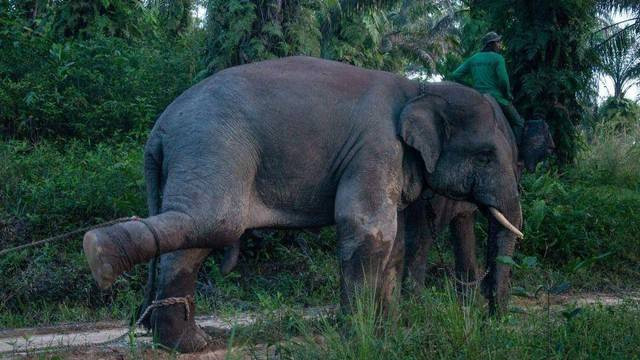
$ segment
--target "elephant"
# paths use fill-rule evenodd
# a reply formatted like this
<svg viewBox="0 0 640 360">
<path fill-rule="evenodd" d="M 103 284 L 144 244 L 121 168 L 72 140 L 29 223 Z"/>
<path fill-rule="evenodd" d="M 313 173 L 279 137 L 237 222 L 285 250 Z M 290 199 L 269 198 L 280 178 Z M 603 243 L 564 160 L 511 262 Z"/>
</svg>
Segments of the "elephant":
<svg viewBox="0 0 640 360">
<path fill-rule="evenodd" d="M 426 190 L 420 199 L 409 205 L 405 222 L 405 239 L 406 253 L 404 278 L 421 288 L 425 281 L 427 266 L 427 255 L 438 233 L 448 227 L 455 260 L 455 276 L 463 282 L 472 284 L 480 281 L 483 295 L 488 300 L 491 313 L 506 310 L 506 301 L 508 297 L 508 276 L 497 282 L 503 286 L 493 289 L 490 285 L 498 280 L 489 278 L 501 272 L 480 272 L 476 255 L 476 240 L 474 228 L 478 207 L 471 202 L 454 200 L 430 191 Z M 534 171 L 537 165 L 554 152 L 555 146 L 549 127 L 539 114 L 535 119 L 526 121 L 521 143 L 518 149 L 520 161 L 515 171 L 519 179 L 523 170 Z M 495 262 L 497 239 L 490 239 L 487 251 L 487 269 L 497 266 Z M 499 130 L 506 133 L 510 131 L 507 119 L 501 111 L 495 111 Z M 491 227 L 496 225 L 490 223 L 489 236 L 494 236 L 498 233 Z M 506 137 L 512 140 L 516 138 Z"/>
<path fill-rule="evenodd" d="M 90 230 L 83 238 L 84 253 L 93 276 L 100 287 L 107 288 L 122 274 L 136 265 L 158 257 L 157 287 L 153 294 L 158 303 L 151 310 L 150 325 L 159 343 L 182 352 L 193 352 L 207 346 L 207 335 L 195 324 L 193 296 L 198 267 L 212 250 L 235 249 L 246 230 L 265 228 L 302 228 L 335 225 L 338 239 L 341 307 L 348 312 L 353 295 L 361 288 L 372 288 L 383 307 L 391 303 L 404 270 L 404 224 L 408 208 L 427 189 L 449 198 L 474 203 L 493 225 L 496 255 L 511 256 L 516 237 L 521 237 L 522 218 L 516 173 L 517 155 L 510 133 L 498 131 L 495 104 L 473 89 L 452 83 L 422 84 L 388 72 L 364 69 L 334 61 L 298 56 L 264 61 L 225 69 L 203 80 L 177 97 L 158 118 L 145 145 L 144 162 L 149 217 Z M 490 289 L 500 289 L 507 270 L 501 266 L 492 269 Z"/>
</svg>

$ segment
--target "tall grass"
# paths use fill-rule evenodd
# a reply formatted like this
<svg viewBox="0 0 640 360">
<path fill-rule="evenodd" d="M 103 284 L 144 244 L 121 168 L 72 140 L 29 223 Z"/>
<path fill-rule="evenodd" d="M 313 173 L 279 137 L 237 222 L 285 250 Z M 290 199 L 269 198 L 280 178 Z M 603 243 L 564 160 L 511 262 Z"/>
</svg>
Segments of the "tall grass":
<svg viewBox="0 0 640 360">
<path fill-rule="evenodd" d="M 546 309 L 532 310 L 527 313 L 509 314 L 500 319 L 486 317 L 483 310 L 474 301 L 460 305 L 450 284 L 444 290 L 428 289 L 419 295 L 406 298 L 402 301 L 400 317 L 373 317 L 372 312 L 376 305 L 367 296 L 356 300 L 364 305 L 355 307 L 354 312 L 342 321 L 324 320 L 316 324 L 300 323 L 300 334 L 307 334 L 302 341 L 297 337 L 281 346 L 280 353 L 285 359 L 349 359 L 543 359 L 608 359 L 615 358 L 636 359 L 640 357 L 640 304 L 631 302 L 616 308 L 595 307 L 586 309 L 564 308 L 552 308 L 548 317 Z"/>
<path fill-rule="evenodd" d="M 637 121 L 625 124 L 613 122 L 605 122 L 597 124 L 587 140 L 586 146 L 579 152 L 576 166 L 572 174 L 580 179 L 596 184 L 620 186 L 640 192 L 640 118 Z"/>
</svg>

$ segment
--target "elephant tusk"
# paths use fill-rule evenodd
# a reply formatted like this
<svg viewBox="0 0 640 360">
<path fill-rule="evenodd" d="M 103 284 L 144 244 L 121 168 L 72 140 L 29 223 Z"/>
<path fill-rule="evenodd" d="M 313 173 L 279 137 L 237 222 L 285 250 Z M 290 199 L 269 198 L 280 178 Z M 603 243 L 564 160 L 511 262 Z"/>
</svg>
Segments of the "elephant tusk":
<svg viewBox="0 0 640 360">
<path fill-rule="evenodd" d="M 496 209 L 492 207 L 489 207 L 489 210 L 492 216 L 502 225 L 507 229 L 514 233 L 517 237 L 522 239 L 524 237 L 523 233 L 519 230 L 512 224 L 511 224 L 501 212 Z"/>
</svg>

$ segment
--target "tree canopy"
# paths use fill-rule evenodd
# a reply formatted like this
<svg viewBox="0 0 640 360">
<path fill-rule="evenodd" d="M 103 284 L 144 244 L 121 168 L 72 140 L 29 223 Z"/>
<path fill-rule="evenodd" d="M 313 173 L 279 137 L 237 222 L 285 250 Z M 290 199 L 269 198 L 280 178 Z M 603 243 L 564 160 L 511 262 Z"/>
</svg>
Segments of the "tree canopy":
<svg viewBox="0 0 640 360">
<path fill-rule="evenodd" d="M 367 1 L 351 0 L 57 0 L 0 0 L 3 11 L 0 15 L 0 82 L 0 130 L 4 137 L 31 138 L 69 136 L 94 138 L 133 133 L 142 136 L 166 105 L 185 88 L 207 75 L 231 66 L 277 57 L 301 54 L 337 60 L 365 67 L 401 73 L 446 74 L 480 48 L 479 39 L 490 29 L 505 35 L 505 52 L 517 108 L 528 118 L 535 112 L 544 114 L 552 126 L 561 164 L 571 162 L 577 150 L 576 126 L 596 113 L 596 75 L 607 74 L 614 79 L 618 96 L 638 77 L 638 43 L 640 8 L 636 0 L 589 0 L 528 1 L 450 0 L 426 1 L 392 0 Z M 626 10 L 632 15 L 623 28 L 602 23 L 596 14 L 605 14 L 613 10 Z M 204 18 L 196 17 L 195 9 L 206 9 Z"/>
</svg>

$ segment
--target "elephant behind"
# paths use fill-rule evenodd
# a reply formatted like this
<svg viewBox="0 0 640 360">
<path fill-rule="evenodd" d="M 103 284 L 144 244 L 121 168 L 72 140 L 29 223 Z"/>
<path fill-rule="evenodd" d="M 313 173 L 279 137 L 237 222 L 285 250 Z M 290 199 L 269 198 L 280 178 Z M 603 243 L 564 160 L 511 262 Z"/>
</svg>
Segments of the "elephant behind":
<svg viewBox="0 0 640 360">
<path fill-rule="evenodd" d="M 502 288 L 494 289 L 490 286 L 497 279 L 483 278 L 483 276 L 497 273 L 481 272 L 478 263 L 476 253 L 476 240 L 474 228 L 478 207 L 471 202 L 454 200 L 433 192 L 427 189 L 418 201 L 411 204 L 405 232 L 406 254 L 405 277 L 420 287 L 424 284 L 427 270 L 427 256 L 436 236 L 448 227 L 455 260 L 455 276 L 468 284 L 482 281 L 482 291 L 490 306 L 492 312 L 505 309 L 509 289 L 507 281 L 501 281 Z M 521 160 L 514 170 L 519 179 L 523 170 L 533 171 L 540 162 L 553 153 L 555 146 L 548 124 L 539 115 L 525 123 L 522 143 L 518 149 Z M 489 239 L 488 244 L 485 268 L 489 269 L 499 265 L 495 263 L 496 239 Z M 511 131 L 506 118 L 498 106 L 494 104 L 499 130 L 506 133 Z M 496 225 L 490 223 L 489 236 L 495 236 L 496 230 L 490 227 Z M 514 142 L 510 145 L 515 148 L 515 138 L 509 138 Z M 498 289 L 499 293 L 493 291 Z"/>
<path fill-rule="evenodd" d="M 236 248 L 241 235 L 249 229 L 318 227 L 335 224 L 338 238 L 342 304 L 347 310 L 356 288 L 373 287 L 383 303 L 389 303 L 403 273 L 404 245 L 402 238 L 407 211 L 426 187 L 452 199 L 472 201 L 495 223 L 496 255 L 510 256 L 522 222 L 515 169 L 517 158 L 505 134 L 499 131 L 493 104 L 474 90 L 450 82 L 423 86 L 394 74 L 363 69 L 332 61 L 303 57 L 292 57 L 234 67 L 215 74 L 184 92 L 165 110 L 156 123 L 145 148 L 145 176 L 150 217 L 93 230 L 84 235 L 83 247 L 93 276 L 102 288 L 109 287 L 121 273 L 159 256 L 155 300 L 174 299 L 151 312 L 150 324 L 160 344 L 185 352 L 195 351 L 207 345 L 207 336 L 195 325 L 193 297 L 197 270 L 212 249 Z M 504 269 L 497 268 L 491 279 L 504 279 Z M 495 283 L 488 286 L 497 289 L 502 285 Z"/>
</svg>

